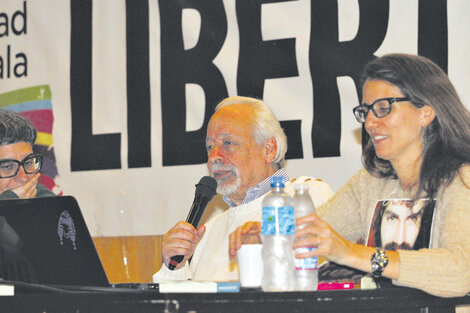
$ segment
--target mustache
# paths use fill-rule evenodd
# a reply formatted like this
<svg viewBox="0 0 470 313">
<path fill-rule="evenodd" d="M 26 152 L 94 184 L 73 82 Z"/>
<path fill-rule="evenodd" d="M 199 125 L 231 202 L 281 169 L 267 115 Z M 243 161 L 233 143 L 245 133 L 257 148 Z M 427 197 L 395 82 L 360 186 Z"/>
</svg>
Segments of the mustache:
<svg viewBox="0 0 470 313">
<path fill-rule="evenodd" d="M 387 244 L 386 244 L 384 248 L 386 250 L 391 250 L 393 251 L 398 249 L 405 250 L 413 250 L 413 249 L 409 243 L 404 242 L 400 244 L 394 243 L 396 242 L 392 242 Z"/>
<path fill-rule="evenodd" d="M 212 175 L 215 171 L 222 170 L 227 170 L 235 172 L 238 172 L 238 168 L 236 166 L 232 165 L 228 165 L 219 163 L 216 163 L 212 165 L 210 169 L 212 173 Z"/>
</svg>

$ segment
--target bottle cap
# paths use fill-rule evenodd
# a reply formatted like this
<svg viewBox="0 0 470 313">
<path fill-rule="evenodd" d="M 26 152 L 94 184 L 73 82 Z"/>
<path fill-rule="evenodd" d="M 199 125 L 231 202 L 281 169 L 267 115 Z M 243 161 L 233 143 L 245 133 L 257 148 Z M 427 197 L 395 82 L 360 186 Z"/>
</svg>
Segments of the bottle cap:
<svg viewBox="0 0 470 313">
<path fill-rule="evenodd" d="M 284 177 L 280 176 L 273 176 L 271 179 L 271 187 L 284 187 Z"/>
</svg>

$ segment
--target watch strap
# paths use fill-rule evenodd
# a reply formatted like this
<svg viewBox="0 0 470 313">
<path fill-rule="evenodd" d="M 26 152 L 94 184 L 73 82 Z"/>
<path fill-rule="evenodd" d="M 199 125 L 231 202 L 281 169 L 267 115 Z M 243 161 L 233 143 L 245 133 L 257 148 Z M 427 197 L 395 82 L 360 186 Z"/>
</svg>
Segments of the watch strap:
<svg viewBox="0 0 470 313">
<path fill-rule="evenodd" d="M 387 265 L 388 263 L 388 257 L 383 249 L 379 248 L 377 248 L 375 253 L 372 255 L 371 260 L 371 273 L 372 277 L 376 279 L 381 277 L 382 273 Z"/>
</svg>

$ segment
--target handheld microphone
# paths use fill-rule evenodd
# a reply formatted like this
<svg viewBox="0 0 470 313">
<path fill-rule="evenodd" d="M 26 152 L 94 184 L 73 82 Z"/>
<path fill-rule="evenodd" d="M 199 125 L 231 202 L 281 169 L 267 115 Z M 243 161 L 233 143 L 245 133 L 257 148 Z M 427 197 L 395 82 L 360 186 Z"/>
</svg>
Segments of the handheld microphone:
<svg viewBox="0 0 470 313">
<path fill-rule="evenodd" d="M 195 185 L 196 187 L 195 196 L 189 213 L 187 217 L 186 222 L 191 224 L 196 228 L 209 201 L 213 198 L 216 193 L 217 185 L 217 181 L 213 178 L 209 176 L 205 176 L 200 179 L 199 183 Z M 179 263 L 183 260 L 184 256 L 182 255 L 176 255 L 171 258 L 169 265 L 169 270 L 174 270 Z"/>
</svg>

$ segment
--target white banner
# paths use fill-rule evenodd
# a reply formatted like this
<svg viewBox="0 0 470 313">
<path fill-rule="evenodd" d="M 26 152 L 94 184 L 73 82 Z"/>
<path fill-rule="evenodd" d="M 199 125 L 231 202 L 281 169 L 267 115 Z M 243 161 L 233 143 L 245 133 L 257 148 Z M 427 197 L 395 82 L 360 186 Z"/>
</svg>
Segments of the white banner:
<svg viewBox="0 0 470 313">
<path fill-rule="evenodd" d="M 360 69 L 375 56 L 393 52 L 420 54 L 431 58 L 447 71 L 466 106 L 470 108 L 468 82 L 470 78 L 470 2 L 465 0 L 439 1 L 398 0 L 390 1 L 327 1 L 165 0 L 70 0 L 2 0 L 0 4 L 0 107 L 15 109 L 27 115 L 36 110 L 52 110 L 54 119 L 49 119 L 50 131 L 43 125 L 37 126 L 43 137 L 43 144 L 56 168 L 50 176 L 55 182 L 54 190 L 77 197 L 92 236 L 163 234 L 178 221 L 185 219 L 194 195 L 194 186 L 201 176 L 207 175 L 204 136 L 208 120 L 217 102 L 230 95 L 254 96 L 264 99 L 271 107 L 286 130 L 289 142 L 287 169 L 290 176 L 310 175 L 327 181 L 335 191 L 361 167 L 361 125 L 355 121 L 351 109 L 360 103 Z M 218 196 L 204 218 L 226 206 Z"/>
</svg>

